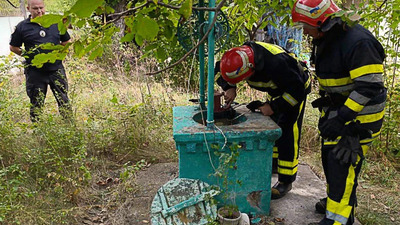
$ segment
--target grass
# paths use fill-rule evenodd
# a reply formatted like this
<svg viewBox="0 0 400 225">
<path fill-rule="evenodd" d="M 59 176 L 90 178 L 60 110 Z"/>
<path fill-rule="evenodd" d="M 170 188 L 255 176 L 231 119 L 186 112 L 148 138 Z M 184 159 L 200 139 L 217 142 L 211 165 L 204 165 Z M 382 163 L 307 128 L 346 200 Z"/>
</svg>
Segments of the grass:
<svg viewBox="0 0 400 225">
<path fill-rule="evenodd" d="M 74 122 L 63 121 L 59 115 L 55 100 L 50 91 L 46 101 L 45 110 L 40 123 L 32 125 L 29 119 L 29 100 L 25 93 L 24 76 L 20 74 L 9 76 L 5 65 L 0 66 L 0 178 L 6 182 L 0 182 L 0 224 L 80 224 L 86 220 L 108 221 L 112 215 L 119 215 L 115 211 L 128 197 L 133 195 L 139 188 L 135 181 L 136 172 L 152 163 L 177 161 L 177 154 L 172 136 L 172 110 L 173 106 L 190 104 L 187 99 L 197 98 L 197 91 L 180 88 L 171 84 L 181 83 L 186 87 L 188 82 L 173 80 L 190 66 L 183 65 L 182 71 L 177 70 L 155 77 L 144 76 L 143 72 L 149 67 L 158 67 L 156 62 L 149 60 L 142 62 L 137 61 L 135 56 L 129 55 L 130 63 L 126 64 L 115 58 L 104 58 L 96 62 L 72 59 L 65 61 L 70 87 L 70 98 L 72 102 L 74 114 Z M 369 153 L 360 178 L 360 184 L 358 189 L 359 203 L 357 210 L 357 218 L 364 224 L 400 224 L 399 188 L 398 159 L 388 155 L 378 144 Z M 323 180 L 323 175 L 320 160 L 319 139 L 317 130 L 318 111 L 311 108 L 310 103 L 316 96 L 310 94 L 303 126 L 300 162 L 309 164 Z M 245 102 L 264 98 L 264 94 L 240 85 L 237 102 Z M 8 59 L 7 67 L 14 65 L 12 59 Z M 196 87 L 197 83 L 192 83 L 191 87 Z"/>
</svg>

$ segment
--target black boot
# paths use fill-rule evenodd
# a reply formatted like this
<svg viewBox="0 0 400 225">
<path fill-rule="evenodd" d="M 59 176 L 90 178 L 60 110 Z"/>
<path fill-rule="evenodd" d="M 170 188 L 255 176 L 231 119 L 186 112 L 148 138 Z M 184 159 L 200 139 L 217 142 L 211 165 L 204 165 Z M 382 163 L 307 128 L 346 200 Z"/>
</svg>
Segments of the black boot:
<svg viewBox="0 0 400 225">
<path fill-rule="evenodd" d="M 326 212 L 327 198 L 322 198 L 324 199 L 320 199 L 320 201 L 315 204 L 316 213 L 317 212 L 321 214 L 325 214 Z"/>
<path fill-rule="evenodd" d="M 292 183 L 286 183 L 280 182 L 278 181 L 271 189 L 271 199 L 277 199 L 281 198 L 287 194 L 292 188 Z"/>
</svg>

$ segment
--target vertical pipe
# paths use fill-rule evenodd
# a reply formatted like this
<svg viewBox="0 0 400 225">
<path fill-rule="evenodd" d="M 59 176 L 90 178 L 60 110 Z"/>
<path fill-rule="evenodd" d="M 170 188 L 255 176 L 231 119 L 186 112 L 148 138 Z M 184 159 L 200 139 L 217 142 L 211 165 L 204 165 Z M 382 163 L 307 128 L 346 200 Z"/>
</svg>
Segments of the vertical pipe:
<svg viewBox="0 0 400 225">
<path fill-rule="evenodd" d="M 213 26 L 208 36 L 208 92 L 207 96 L 208 96 L 207 118 L 207 127 L 210 128 L 214 128 L 214 95 L 214 55 L 215 43 L 214 28 Z M 211 24 L 214 19 L 215 13 L 214 11 L 209 11 L 208 25 L 212 25 Z M 209 3 L 209 7 L 211 8 L 215 8 L 215 0 L 210 0 Z"/>
<path fill-rule="evenodd" d="M 200 105 L 201 109 L 205 109 L 205 50 L 204 43 L 202 43 L 199 47 L 198 52 L 199 50 L 199 74 L 200 80 L 199 84 L 200 96 Z M 202 25 L 204 22 L 204 12 L 203 10 L 199 10 L 199 25 Z M 199 7 L 204 7 L 204 0 L 199 0 Z M 204 37 L 201 35 L 199 35 L 199 40 L 200 40 Z M 199 30 L 199 34 L 203 34 L 203 32 Z"/>
</svg>

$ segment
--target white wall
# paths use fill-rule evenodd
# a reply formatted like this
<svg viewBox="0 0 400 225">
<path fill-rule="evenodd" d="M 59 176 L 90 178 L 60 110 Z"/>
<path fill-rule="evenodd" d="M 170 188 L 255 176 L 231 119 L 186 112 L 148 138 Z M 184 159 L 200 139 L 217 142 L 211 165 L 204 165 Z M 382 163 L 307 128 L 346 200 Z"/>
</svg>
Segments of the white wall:
<svg viewBox="0 0 400 225">
<path fill-rule="evenodd" d="M 23 17 L 0 17 L 0 29 L 1 27 L 0 36 L 0 55 L 7 55 L 10 53 L 9 48 L 9 43 L 11 35 L 11 34 L 14 30 L 15 27 L 18 23 L 24 19 Z"/>
</svg>

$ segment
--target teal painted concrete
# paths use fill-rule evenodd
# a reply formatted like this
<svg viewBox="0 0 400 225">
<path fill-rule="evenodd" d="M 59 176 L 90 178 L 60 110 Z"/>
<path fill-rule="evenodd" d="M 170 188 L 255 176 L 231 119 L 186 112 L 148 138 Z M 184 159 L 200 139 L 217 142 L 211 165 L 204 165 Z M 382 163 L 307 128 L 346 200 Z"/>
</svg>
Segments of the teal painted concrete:
<svg viewBox="0 0 400 225">
<path fill-rule="evenodd" d="M 173 134 L 179 154 L 179 177 L 186 178 L 199 179 L 211 185 L 217 185 L 221 186 L 222 181 L 213 176 L 214 172 L 214 168 L 218 168 L 218 157 L 213 154 L 215 150 L 210 147 L 215 144 L 223 146 L 225 142 L 225 135 L 227 141 L 226 148 L 222 151 L 230 151 L 228 147 L 234 143 L 238 143 L 241 147 L 236 169 L 229 170 L 229 179 L 234 182 L 238 179 L 241 184 L 230 185 L 228 192 L 229 196 L 228 203 L 233 203 L 238 205 L 240 211 L 246 213 L 269 214 L 270 205 L 272 164 L 272 155 L 274 142 L 281 136 L 281 130 L 270 118 L 257 113 L 251 113 L 245 106 L 241 106 L 236 109 L 238 115 L 245 114 L 239 118 L 240 122 L 233 125 L 220 125 L 216 119 L 215 123 L 221 130 L 224 134 L 223 136 L 218 129 L 210 129 L 194 120 L 195 115 L 200 113 L 198 106 L 182 106 L 180 107 L 174 107 L 173 112 L 174 119 L 173 124 Z M 221 194 L 216 197 L 222 206 L 224 200 Z M 208 117 L 204 114 L 204 121 Z"/>
</svg>

